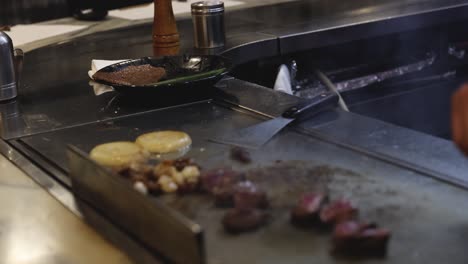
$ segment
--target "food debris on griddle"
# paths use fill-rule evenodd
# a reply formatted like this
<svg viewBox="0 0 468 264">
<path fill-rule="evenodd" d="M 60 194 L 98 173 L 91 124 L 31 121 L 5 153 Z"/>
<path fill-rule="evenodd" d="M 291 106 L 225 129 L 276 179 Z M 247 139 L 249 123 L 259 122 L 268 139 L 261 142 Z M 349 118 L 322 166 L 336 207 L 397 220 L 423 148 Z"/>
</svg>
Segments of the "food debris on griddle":
<svg viewBox="0 0 468 264">
<path fill-rule="evenodd" d="M 133 184 L 135 189 L 142 193 L 146 193 L 141 186 L 143 183 L 148 193 L 157 194 L 162 192 L 169 193 L 174 192 L 185 193 L 195 191 L 199 189 L 200 167 L 192 159 L 184 158 L 180 159 L 172 160 L 165 160 L 156 165 L 150 165 L 147 160 L 134 162 L 124 169 L 117 171 L 121 176 L 130 180 Z"/>
<path fill-rule="evenodd" d="M 225 215 L 222 221 L 225 230 L 230 233 L 239 233 L 244 232 L 253 231 L 257 229 L 266 223 L 268 217 L 267 213 L 261 210 L 252 208 L 247 209 L 243 208 L 244 209 L 235 208 L 229 210 Z"/>
<path fill-rule="evenodd" d="M 327 195 L 322 193 L 308 193 L 302 195 L 299 200 L 296 206 L 292 209 L 291 214 L 291 223 L 297 226 L 302 227 L 309 227 L 321 224 L 320 223 L 320 211 L 328 199 Z"/>
<path fill-rule="evenodd" d="M 230 151 L 230 158 L 234 160 L 244 164 L 248 164 L 252 162 L 252 160 L 249 152 L 246 150 L 242 148 L 238 147 L 232 147 Z"/>
<path fill-rule="evenodd" d="M 190 192 L 197 190 L 199 185 L 200 171 L 199 167 L 192 159 L 184 158 L 183 159 L 169 160 L 164 161 L 158 164 L 153 170 L 153 174 L 158 176 L 159 178 L 158 182 L 161 186 L 162 190 L 166 192 L 172 192 L 177 191 L 181 193 L 185 193 Z"/>
<path fill-rule="evenodd" d="M 155 194 L 159 194 L 161 190 L 161 187 L 158 182 L 158 176 L 153 174 L 153 168 L 154 167 L 142 162 L 137 162 L 139 163 L 134 163 L 130 165 L 126 173 L 131 181 L 135 184 L 139 182 L 144 184 L 149 193 Z"/>
<path fill-rule="evenodd" d="M 126 67 L 118 71 L 110 72 L 98 71 L 92 76 L 94 80 L 98 81 L 102 81 L 114 84 L 121 85 L 126 85 L 130 86 L 135 85 L 148 85 L 157 82 L 166 76 L 166 70 L 161 67 L 155 67 L 148 64 L 144 64 L 146 65 L 130 66 Z"/>
<path fill-rule="evenodd" d="M 343 256 L 366 257 L 385 257 L 386 255 L 388 242 L 391 236 L 390 230 L 383 228 L 378 228 L 375 224 L 371 224 L 354 221 L 348 221 L 338 224 L 335 228 L 333 234 L 333 248 L 332 253 L 336 255 Z"/>
</svg>

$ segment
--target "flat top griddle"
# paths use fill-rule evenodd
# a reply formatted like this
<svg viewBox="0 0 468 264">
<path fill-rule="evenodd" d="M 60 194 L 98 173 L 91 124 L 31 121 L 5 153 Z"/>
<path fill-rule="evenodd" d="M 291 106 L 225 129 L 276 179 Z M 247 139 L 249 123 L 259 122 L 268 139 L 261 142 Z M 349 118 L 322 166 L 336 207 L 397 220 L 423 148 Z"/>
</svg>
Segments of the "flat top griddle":
<svg viewBox="0 0 468 264">
<path fill-rule="evenodd" d="M 323 151 L 324 145 L 288 130 L 263 150 L 253 153 L 255 163 L 247 169 L 229 160 L 228 155 L 214 157 L 209 163 L 228 166 L 247 171 L 247 178 L 255 182 L 268 191 L 272 205 L 270 222 L 263 228 L 253 233 L 237 235 L 226 234 L 223 230 L 220 222 L 226 210 L 215 208 L 213 200 L 205 195 L 177 196 L 166 195 L 159 198 L 171 207 L 181 212 L 204 228 L 204 234 L 208 263 L 379 263 L 443 263 L 450 259 L 450 263 L 467 263 L 468 253 L 465 248 L 468 228 L 468 207 L 463 201 L 468 198 L 468 193 L 396 168 L 357 156 L 353 158 L 345 152 L 335 153 L 335 159 L 324 159 L 312 154 L 311 149 L 316 149 L 326 157 L 328 153 Z M 368 221 L 374 221 L 393 230 L 387 259 L 353 259 L 332 257 L 329 253 L 331 246 L 330 232 L 297 229 L 289 223 L 289 211 L 301 193 L 309 190 L 328 190 L 332 198 L 347 197 L 359 206 L 361 218 Z M 296 160 L 302 156 L 311 158 L 307 160 Z M 300 143 L 303 147 L 297 148 Z"/>
<path fill-rule="evenodd" d="M 252 233 L 235 236 L 225 234 L 220 223 L 225 210 L 214 208 L 211 197 L 203 195 L 144 197 L 134 191 L 128 182 L 97 167 L 84 156 L 72 158 L 71 174 L 74 183 L 73 188 L 76 193 L 118 225 L 150 248 L 173 254 L 198 256 L 193 263 L 352 263 L 445 263 L 448 259 L 452 263 L 468 263 L 468 253 L 466 249 L 468 225 L 468 192 L 460 189 L 337 146 L 320 141 L 293 127 L 285 129 L 260 150 L 252 152 L 254 163 L 246 167 L 230 160 L 227 147 L 205 141 L 211 135 L 259 122 L 258 118 L 211 103 L 206 102 L 115 121 L 106 129 L 102 131 L 90 126 L 55 132 L 53 140 L 63 144 L 76 144 L 87 153 L 95 144 L 115 140 L 133 140 L 137 134 L 162 129 L 181 129 L 192 135 L 195 144 L 187 156 L 195 158 L 203 168 L 231 166 L 239 170 L 248 171 L 248 177 L 268 190 L 272 202 L 271 219 L 266 227 Z M 298 230 L 289 224 L 289 210 L 301 192 L 317 188 L 329 189 L 332 197 L 347 197 L 359 206 L 363 220 L 374 221 L 393 231 L 388 257 L 384 259 L 356 260 L 330 257 L 330 233 Z M 164 236 L 159 228 L 166 225 Z M 163 219 L 171 215 L 178 215 L 174 218 Z M 198 227 L 202 227 L 202 233 L 198 233 Z"/>
</svg>

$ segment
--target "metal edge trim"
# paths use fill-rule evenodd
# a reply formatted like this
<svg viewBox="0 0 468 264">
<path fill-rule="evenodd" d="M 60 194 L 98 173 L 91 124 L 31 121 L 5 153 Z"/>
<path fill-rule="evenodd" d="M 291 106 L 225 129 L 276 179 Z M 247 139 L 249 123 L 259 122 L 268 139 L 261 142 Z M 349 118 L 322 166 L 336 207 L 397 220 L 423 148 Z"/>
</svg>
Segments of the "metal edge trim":
<svg viewBox="0 0 468 264">
<path fill-rule="evenodd" d="M 92 207 L 80 201 L 75 200 L 73 193 L 47 174 L 47 173 L 28 159 L 21 153 L 5 141 L 0 139 L 0 155 L 2 155 L 41 187 L 56 200 L 73 214 L 82 220 L 84 219 L 80 209 L 85 209 L 93 214 L 92 223 L 85 220 L 85 223 L 91 227 L 108 241 L 124 252 L 131 258 L 135 260 L 144 260 L 144 263 L 160 263 L 160 257 L 153 255 L 150 251 L 130 237 L 130 236 L 118 228 L 107 219 L 100 214 Z M 101 228 L 106 228 L 105 234 L 102 232 Z M 129 248 L 135 253 L 125 251 Z M 95 230 L 97 225 L 100 230 Z M 81 207 L 77 205 L 80 203 Z"/>
<path fill-rule="evenodd" d="M 8 141 L 16 150 L 20 152 L 31 160 L 49 176 L 53 177 L 55 180 L 65 186 L 65 188 L 70 188 L 71 184 L 69 177 L 66 175 L 68 171 L 64 171 L 53 162 L 48 159 L 40 153 L 35 149 L 31 147 L 20 139 L 16 140 Z"/>
<path fill-rule="evenodd" d="M 7 141 L 0 140 L 0 154 L 2 154 L 23 172 L 32 179 L 68 209 L 73 213 L 79 217 L 83 217 L 82 216 L 75 203 L 74 197 L 71 192 L 57 181 L 49 176 L 49 175 L 38 166 L 32 162 L 16 149 L 6 142 Z"/>
<path fill-rule="evenodd" d="M 194 263 L 205 263 L 205 252 L 203 230 L 199 224 L 191 220 L 178 211 L 173 209 L 156 199 L 138 193 L 131 188 L 126 180 L 116 175 L 110 170 L 98 164 L 89 158 L 88 154 L 73 145 L 67 145 L 67 154 L 69 162 L 70 172 L 74 193 L 91 204 L 109 219 L 124 231 L 151 250 L 156 251 L 158 255 L 163 255 L 181 261 L 188 258 L 177 255 L 178 249 L 171 248 L 169 243 L 165 248 L 158 247 L 156 244 L 165 242 L 161 239 L 164 234 L 160 234 L 151 236 L 151 232 L 143 233 L 136 225 L 144 223 L 141 219 L 150 219 L 154 223 L 161 221 L 165 222 L 167 226 L 176 224 L 180 227 L 176 229 L 187 238 L 191 237 L 196 244 L 191 244 L 190 240 L 185 240 L 181 247 L 188 246 L 193 248 L 192 255 Z M 104 194 L 110 190 L 102 192 L 102 186 L 107 186 L 112 189 L 112 192 L 117 189 L 126 196 L 125 202 L 120 202 L 116 199 Z M 146 210 L 143 216 L 138 217 L 139 213 L 134 214 L 127 208 L 130 201 L 139 205 L 138 209 Z M 129 213 L 134 216 L 126 220 L 117 216 L 124 214 L 128 215 Z M 168 241 L 172 239 L 167 237 Z"/>
</svg>

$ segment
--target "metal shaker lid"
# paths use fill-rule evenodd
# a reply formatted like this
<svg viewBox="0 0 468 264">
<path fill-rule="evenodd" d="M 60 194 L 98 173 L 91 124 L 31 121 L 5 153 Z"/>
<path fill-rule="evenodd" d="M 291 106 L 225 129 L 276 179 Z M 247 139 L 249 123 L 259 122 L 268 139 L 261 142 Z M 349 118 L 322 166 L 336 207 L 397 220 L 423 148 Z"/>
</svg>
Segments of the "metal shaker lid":
<svg viewBox="0 0 468 264">
<path fill-rule="evenodd" d="M 0 31 L 0 52 L 6 52 L 13 53 L 13 46 L 11 38 L 5 33 L 2 31 Z"/>
<path fill-rule="evenodd" d="M 224 3 L 221 1 L 215 0 L 213 1 L 204 1 L 196 2 L 191 4 L 191 10 L 193 14 L 210 14 L 215 13 L 224 12 Z"/>
<path fill-rule="evenodd" d="M 13 46 L 11 38 L 5 33 L 0 31 L 0 101 L 8 100 L 17 96 L 16 87 L 15 66 L 14 61 Z"/>
</svg>

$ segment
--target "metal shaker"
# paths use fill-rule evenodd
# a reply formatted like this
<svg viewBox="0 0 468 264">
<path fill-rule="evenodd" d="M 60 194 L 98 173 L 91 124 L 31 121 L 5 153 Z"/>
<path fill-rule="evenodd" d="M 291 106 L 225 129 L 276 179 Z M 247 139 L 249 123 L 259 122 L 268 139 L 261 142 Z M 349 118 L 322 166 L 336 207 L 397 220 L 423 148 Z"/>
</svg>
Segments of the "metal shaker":
<svg viewBox="0 0 468 264">
<path fill-rule="evenodd" d="M 224 3 L 221 1 L 202 1 L 191 4 L 191 10 L 194 29 L 194 39 L 196 48 L 216 48 L 224 46 L 225 42 L 224 12 Z"/>
<path fill-rule="evenodd" d="M 0 102 L 12 99 L 17 96 L 17 82 L 16 84 L 15 62 L 13 46 L 11 38 L 4 32 L 0 32 Z"/>
</svg>

